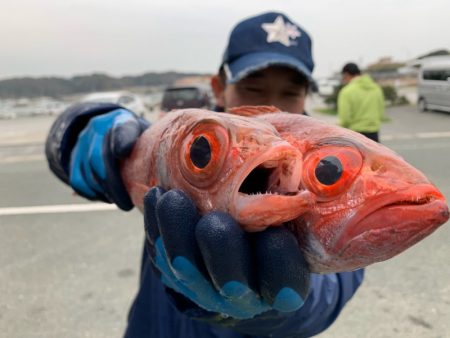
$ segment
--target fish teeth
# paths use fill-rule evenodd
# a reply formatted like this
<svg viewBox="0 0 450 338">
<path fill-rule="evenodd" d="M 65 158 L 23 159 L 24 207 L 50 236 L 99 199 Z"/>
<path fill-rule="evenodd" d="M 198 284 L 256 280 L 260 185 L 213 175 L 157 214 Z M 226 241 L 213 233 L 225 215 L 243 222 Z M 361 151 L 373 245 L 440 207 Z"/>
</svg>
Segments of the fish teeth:
<svg viewBox="0 0 450 338">
<path fill-rule="evenodd" d="M 254 196 L 271 195 L 283 195 L 283 194 L 277 191 L 271 191 L 267 190 L 266 192 L 262 192 L 260 191 L 252 193 L 247 194 L 250 196 Z"/>
</svg>

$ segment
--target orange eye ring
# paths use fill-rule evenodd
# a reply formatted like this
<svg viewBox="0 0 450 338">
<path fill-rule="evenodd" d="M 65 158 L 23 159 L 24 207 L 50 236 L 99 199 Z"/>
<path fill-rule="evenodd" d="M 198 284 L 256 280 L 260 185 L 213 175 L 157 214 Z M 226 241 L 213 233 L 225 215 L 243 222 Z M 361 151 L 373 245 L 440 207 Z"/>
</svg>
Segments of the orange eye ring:
<svg viewBox="0 0 450 338">
<path fill-rule="evenodd" d="M 186 137 L 181 149 L 181 172 L 184 178 L 191 184 L 199 188 L 205 188 L 212 184 L 220 173 L 225 160 L 229 145 L 229 140 L 228 131 L 221 125 L 214 121 L 203 121 L 196 125 Z"/>
<path fill-rule="evenodd" d="M 347 190 L 361 170 L 363 162 L 363 156 L 358 150 L 349 146 L 324 146 L 305 155 L 303 181 L 306 187 L 320 198 L 328 199 L 339 195 Z"/>
</svg>

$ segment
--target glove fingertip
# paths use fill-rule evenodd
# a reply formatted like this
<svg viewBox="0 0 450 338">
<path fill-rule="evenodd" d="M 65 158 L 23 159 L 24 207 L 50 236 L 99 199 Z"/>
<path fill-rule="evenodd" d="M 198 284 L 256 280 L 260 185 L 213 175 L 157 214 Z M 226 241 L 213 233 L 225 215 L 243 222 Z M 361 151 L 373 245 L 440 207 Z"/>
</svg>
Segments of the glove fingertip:
<svg viewBox="0 0 450 338">
<path fill-rule="evenodd" d="M 103 144 L 102 157 L 102 161 L 105 172 L 105 179 L 100 178 L 99 182 L 103 188 L 105 196 L 107 196 L 109 200 L 113 202 L 121 209 L 125 211 L 131 210 L 134 206 L 130 196 L 124 184 L 120 170 L 120 164 L 108 145 L 110 145 L 112 134 L 108 133 Z M 93 167 L 96 168 L 96 172 L 98 171 L 98 167 Z"/>
<path fill-rule="evenodd" d="M 228 214 L 221 212 L 210 212 L 200 219 L 195 230 L 195 235 L 201 251 L 207 269 L 216 288 L 223 291 L 232 293 L 243 292 L 243 290 L 238 283 L 249 288 L 255 288 L 255 276 L 250 243 L 246 233 L 241 228 L 239 224 Z"/>
<path fill-rule="evenodd" d="M 282 228 L 271 228 L 262 232 L 255 234 L 259 276 L 261 293 L 266 301 L 270 304 L 276 304 L 281 309 L 296 308 L 306 297 L 309 289 L 310 275 L 307 263 L 294 236 L 288 229 Z"/>
<path fill-rule="evenodd" d="M 156 214 L 156 205 L 158 201 L 161 197 L 166 191 L 166 190 L 160 187 L 152 187 L 144 196 L 144 225 L 147 236 L 150 242 L 154 243 L 160 234 L 159 233 Z"/>
<path fill-rule="evenodd" d="M 74 167 L 71 172 L 70 175 L 70 181 L 69 181 L 72 188 L 80 195 L 84 197 L 93 200 L 99 195 L 87 184 L 87 181 L 85 177 L 84 171 L 82 166 L 79 167 Z"/>
<path fill-rule="evenodd" d="M 182 190 L 176 189 L 172 189 L 163 194 L 157 201 L 154 209 L 158 219 L 158 225 L 165 224 L 172 224 L 182 232 L 188 232 L 192 230 L 192 235 L 194 230 L 193 228 L 198 221 L 199 215 L 196 207 L 194 203 Z M 193 229 L 186 229 L 186 224 L 190 224 L 188 227 Z M 174 229 L 167 229 L 170 231 L 174 231 Z"/>
<path fill-rule="evenodd" d="M 151 123 L 143 118 L 144 117 L 139 117 L 138 119 L 139 121 L 141 133 L 142 132 L 144 131 L 151 126 Z"/>
<path fill-rule="evenodd" d="M 122 159 L 128 156 L 131 152 L 137 140 L 142 133 L 140 124 L 134 119 L 130 119 L 130 120 L 113 127 L 111 131 L 111 145 L 112 152 L 117 158 Z"/>
<path fill-rule="evenodd" d="M 296 291 L 291 288 L 286 287 L 281 289 L 275 297 L 273 304 L 273 308 L 278 311 L 283 312 L 292 312 L 297 310 L 303 306 L 304 300 Z"/>
<path fill-rule="evenodd" d="M 157 186 L 153 187 L 151 187 L 144 196 L 144 205 L 146 208 L 150 207 L 155 208 L 158 201 L 166 192 L 164 188 Z"/>
<path fill-rule="evenodd" d="M 177 256 L 171 261 L 171 265 L 174 273 L 178 279 L 182 281 L 187 283 L 191 283 L 203 277 L 199 271 L 191 261 L 185 257 L 181 256 Z"/>
<path fill-rule="evenodd" d="M 185 257 L 195 265 L 200 268 L 202 264 L 200 254 L 195 237 L 195 227 L 199 218 L 198 212 L 192 200 L 180 190 L 173 190 L 169 191 L 161 196 L 158 200 L 155 208 L 156 222 L 170 261 L 179 255 Z"/>
<path fill-rule="evenodd" d="M 226 283 L 225 283 L 219 291 L 222 295 L 228 298 L 233 298 L 237 299 L 245 297 L 249 293 L 253 292 L 249 287 L 240 282 L 236 281 L 231 281 Z"/>
</svg>

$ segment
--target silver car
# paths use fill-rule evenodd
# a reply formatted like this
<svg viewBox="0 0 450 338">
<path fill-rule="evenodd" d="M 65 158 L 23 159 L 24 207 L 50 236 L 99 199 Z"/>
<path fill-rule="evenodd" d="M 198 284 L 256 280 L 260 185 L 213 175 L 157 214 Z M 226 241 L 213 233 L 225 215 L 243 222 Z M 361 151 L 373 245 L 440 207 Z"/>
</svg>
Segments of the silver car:
<svg viewBox="0 0 450 338">
<path fill-rule="evenodd" d="M 419 73 L 418 86 L 418 104 L 420 111 L 434 110 L 438 110 L 450 112 L 450 57 L 435 57 L 424 60 Z"/>
</svg>

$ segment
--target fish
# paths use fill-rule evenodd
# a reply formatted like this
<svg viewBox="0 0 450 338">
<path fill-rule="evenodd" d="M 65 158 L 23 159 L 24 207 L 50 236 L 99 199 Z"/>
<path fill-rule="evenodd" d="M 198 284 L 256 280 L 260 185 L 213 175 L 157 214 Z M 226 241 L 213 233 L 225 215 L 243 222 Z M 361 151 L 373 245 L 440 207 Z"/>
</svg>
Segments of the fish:
<svg viewBox="0 0 450 338">
<path fill-rule="evenodd" d="M 283 226 L 291 230 L 297 239 L 312 273 L 351 271 L 391 258 L 407 249 L 432 233 L 449 219 L 449 210 L 444 196 L 428 178 L 392 150 L 353 131 L 329 124 L 307 116 L 285 113 L 273 107 L 247 107 L 232 108 L 228 113 L 218 113 L 197 109 L 174 111 L 152 125 L 138 140 L 130 156 L 122 165 L 122 177 L 133 202 L 139 209 L 143 210 L 143 197 L 150 187 L 158 185 L 168 189 L 178 188 L 186 192 L 194 201 L 202 214 L 215 210 L 227 212 L 240 223 L 243 229 L 249 232 L 262 231 L 271 226 Z"/>
<path fill-rule="evenodd" d="M 171 112 L 155 123 L 141 135 L 128 158 L 122 166 L 122 177 L 134 205 L 143 211 L 143 197 L 150 188 L 157 185 L 167 189 L 178 188 L 187 193 L 195 202 L 201 213 L 217 210 L 229 213 L 248 231 L 260 231 L 272 225 L 278 225 L 298 217 L 308 208 L 312 200 L 310 191 L 300 191 L 302 155 L 296 148 L 283 139 L 270 123 L 257 119 L 239 116 L 235 114 L 219 113 L 197 109 L 185 109 Z M 267 180 L 264 192 L 252 192 L 251 188 L 261 175 Z"/>
</svg>

